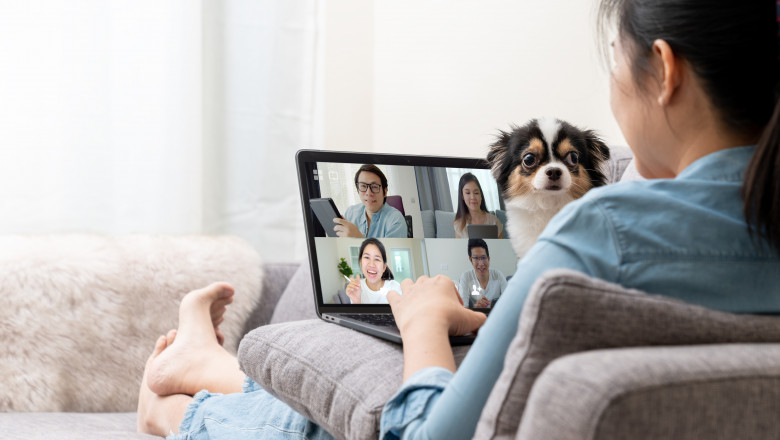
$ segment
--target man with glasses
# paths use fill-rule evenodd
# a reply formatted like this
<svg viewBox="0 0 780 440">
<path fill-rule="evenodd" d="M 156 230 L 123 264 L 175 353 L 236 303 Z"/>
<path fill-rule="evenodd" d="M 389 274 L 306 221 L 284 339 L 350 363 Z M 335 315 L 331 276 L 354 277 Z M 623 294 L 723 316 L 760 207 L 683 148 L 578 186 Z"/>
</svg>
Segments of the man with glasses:
<svg viewBox="0 0 780 440">
<path fill-rule="evenodd" d="M 348 207 L 344 213 L 344 219 L 333 219 L 336 224 L 334 229 L 339 237 L 392 238 L 407 238 L 407 226 L 406 221 L 401 212 L 385 203 L 388 189 L 387 177 L 376 165 L 367 164 L 361 166 L 355 175 L 355 186 L 360 196 L 362 203 Z"/>
<path fill-rule="evenodd" d="M 498 269 L 490 269 L 490 258 L 487 243 L 482 239 L 468 239 L 468 253 L 473 269 L 465 272 L 461 275 L 458 286 L 464 307 L 473 308 L 492 308 L 508 284 L 506 278 Z"/>
</svg>

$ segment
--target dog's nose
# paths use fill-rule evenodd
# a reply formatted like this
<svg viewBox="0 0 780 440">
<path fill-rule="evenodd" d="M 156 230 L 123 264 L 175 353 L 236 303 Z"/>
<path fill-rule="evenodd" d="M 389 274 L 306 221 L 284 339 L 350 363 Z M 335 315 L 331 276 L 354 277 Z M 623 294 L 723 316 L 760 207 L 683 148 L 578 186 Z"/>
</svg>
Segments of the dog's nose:
<svg viewBox="0 0 780 440">
<path fill-rule="evenodd" d="M 562 174 L 562 171 L 558 168 L 549 168 L 546 170 L 546 174 L 551 181 L 555 181 L 559 180 Z"/>
</svg>

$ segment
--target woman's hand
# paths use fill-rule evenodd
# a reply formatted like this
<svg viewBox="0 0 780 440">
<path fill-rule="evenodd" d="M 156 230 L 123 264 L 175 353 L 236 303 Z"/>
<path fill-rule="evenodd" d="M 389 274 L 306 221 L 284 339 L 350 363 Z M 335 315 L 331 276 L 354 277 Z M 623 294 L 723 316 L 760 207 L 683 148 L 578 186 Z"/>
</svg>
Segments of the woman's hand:
<svg viewBox="0 0 780 440">
<path fill-rule="evenodd" d="M 404 280 L 401 284 L 403 296 L 393 291 L 388 293 L 387 297 L 397 324 L 402 334 L 411 332 L 416 328 L 424 327 L 432 331 L 434 326 L 446 330 L 447 335 L 463 335 L 477 330 L 486 320 L 486 315 L 464 308 L 459 294 L 452 280 L 444 276 L 440 275 L 433 278 L 422 276 L 415 282 L 409 279 Z"/>
<path fill-rule="evenodd" d="M 349 237 L 362 238 L 364 237 L 356 225 L 343 218 L 334 218 L 333 220 L 336 225 L 334 229 L 338 237 Z"/>
<path fill-rule="evenodd" d="M 402 336 L 404 355 L 404 381 L 418 371 L 428 367 L 442 367 L 455 372 L 455 362 L 447 335 L 463 335 L 476 330 L 485 322 L 486 315 L 463 307 L 460 297 L 454 284 L 449 278 L 440 275 L 434 278 L 420 277 L 416 282 L 406 279 L 401 284 L 403 296 L 393 290 L 388 293 L 387 298 Z"/>
<path fill-rule="evenodd" d="M 350 299 L 352 304 L 361 304 L 361 289 L 360 276 L 358 275 L 351 279 L 350 283 L 346 286 L 346 294 Z"/>
</svg>

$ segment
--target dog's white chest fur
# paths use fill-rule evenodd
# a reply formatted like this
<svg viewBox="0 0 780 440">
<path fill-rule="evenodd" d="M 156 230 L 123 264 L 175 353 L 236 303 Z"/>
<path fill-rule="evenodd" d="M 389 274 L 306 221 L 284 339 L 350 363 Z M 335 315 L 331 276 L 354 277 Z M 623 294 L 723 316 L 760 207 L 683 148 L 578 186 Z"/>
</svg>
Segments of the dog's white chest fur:
<svg viewBox="0 0 780 440">
<path fill-rule="evenodd" d="M 575 199 L 567 193 L 559 194 L 542 194 L 508 200 L 506 205 L 507 211 L 507 227 L 513 248 L 518 258 L 522 258 L 535 242 L 550 220 L 566 204 Z"/>
</svg>

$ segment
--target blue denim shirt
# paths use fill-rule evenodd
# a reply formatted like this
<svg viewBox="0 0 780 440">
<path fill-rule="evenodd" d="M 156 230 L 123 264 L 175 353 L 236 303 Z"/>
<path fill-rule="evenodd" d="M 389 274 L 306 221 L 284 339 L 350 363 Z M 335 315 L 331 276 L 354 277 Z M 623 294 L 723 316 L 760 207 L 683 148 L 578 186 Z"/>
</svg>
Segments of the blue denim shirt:
<svg viewBox="0 0 780 440">
<path fill-rule="evenodd" d="M 518 264 L 517 270 L 456 374 L 440 368 L 423 369 L 408 379 L 399 391 L 385 406 L 381 423 L 381 438 L 471 438 L 485 402 L 502 368 L 507 347 L 515 334 L 525 299 L 534 280 L 547 269 L 570 268 L 592 276 L 651 293 L 666 295 L 711 308 L 734 312 L 780 313 L 780 259 L 775 251 L 750 239 L 744 217 L 740 191 L 745 169 L 755 147 L 738 147 L 710 154 L 694 162 L 676 178 L 620 183 L 592 190 L 584 197 L 568 205 L 554 217 L 537 242 Z"/>
<path fill-rule="evenodd" d="M 363 235 L 368 238 L 407 238 L 407 225 L 404 217 L 399 210 L 385 203 L 381 209 L 372 215 L 372 220 L 370 225 L 370 229 L 367 230 L 368 223 L 365 214 L 365 206 L 362 204 L 358 204 L 348 207 L 344 214 L 344 218 L 356 225 Z"/>
</svg>

